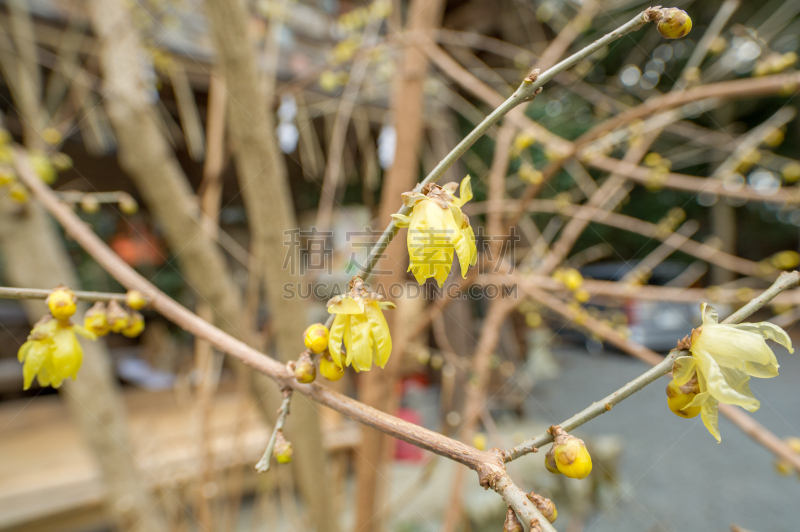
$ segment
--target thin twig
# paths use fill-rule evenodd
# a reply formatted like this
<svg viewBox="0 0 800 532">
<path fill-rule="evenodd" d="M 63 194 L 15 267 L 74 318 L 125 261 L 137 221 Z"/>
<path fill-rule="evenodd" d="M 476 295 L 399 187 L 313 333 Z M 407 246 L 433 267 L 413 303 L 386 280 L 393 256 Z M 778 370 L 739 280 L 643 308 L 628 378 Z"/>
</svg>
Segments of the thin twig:
<svg viewBox="0 0 800 532">
<path fill-rule="evenodd" d="M 269 441 L 264 453 L 255 468 L 257 472 L 262 473 L 269 471 L 272 457 L 278 434 L 283 428 L 290 409 L 290 403 L 292 396 L 292 389 L 284 389 L 283 394 L 283 399 L 280 407 L 278 411 L 278 417 Z"/>
<path fill-rule="evenodd" d="M 656 364 L 651 369 L 611 394 L 561 423 L 561 427 L 568 431 L 576 428 L 604 413 L 620 402 L 671 371 L 673 359 L 686 352 L 673 350 L 661 361 Z M 788 458 L 800 471 L 800 458 L 774 436 L 743 412 L 721 404 L 719 409 L 748 434 L 771 451 L 783 458 Z M 800 285 L 800 271 L 782 273 L 773 285 L 740 309 L 726 318 L 722 323 L 730 324 L 739 323 L 764 306 L 782 292 Z M 532 452 L 536 452 L 538 448 L 553 441 L 552 433 L 545 432 L 511 449 L 502 452 L 504 461 L 508 462 Z"/>
<path fill-rule="evenodd" d="M 17 288 L 9 287 L 0 287 L 0 299 L 46 299 L 53 290 L 41 289 Z M 116 301 L 120 303 L 124 303 L 126 299 L 126 294 L 83 291 L 72 291 L 80 301 L 95 302 L 106 302 Z"/>
</svg>

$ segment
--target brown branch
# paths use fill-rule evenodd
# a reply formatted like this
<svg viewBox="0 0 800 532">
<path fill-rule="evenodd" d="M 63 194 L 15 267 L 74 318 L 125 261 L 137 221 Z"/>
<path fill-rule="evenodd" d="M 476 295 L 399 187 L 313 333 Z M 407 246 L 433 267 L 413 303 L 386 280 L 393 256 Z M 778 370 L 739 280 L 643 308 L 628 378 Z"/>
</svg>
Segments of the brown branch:
<svg viewBox="0 0 800 532">
<path fill-rule="evenodd" d="M 190 311 L 159 290 L 121 259 L 67 206 L 58 200 L 54 194 L 35 174 L 23 157 L 16 157 L 20 180 L 29 187 L 33 195 L 62 226 L 67 234 L 75 240 L 97 263 L 126 288 L 142 291 L 150 302 L 152 308 L 187 332 L 210 343 L 216 348 L 234 357 L 259 372 L 273 379 L 281 386 L 290 388 L 316 402 L 339 412 L 363 424 L 464 465 L 477 472 L 482 485 L 495 491 L 526 520 L 544 519 L 536 509 L 525 503 L 524 492 L 513 484 L 507 474 L 499 454 L 489 451 L 481 451 L 455 440 L 380 411 L 316 383 L 302 384 L 296 381 L 293 374 L 284 365 L 217 328 Z M 543 529 L 555 531 L 547 522 Z"/>
</svg>

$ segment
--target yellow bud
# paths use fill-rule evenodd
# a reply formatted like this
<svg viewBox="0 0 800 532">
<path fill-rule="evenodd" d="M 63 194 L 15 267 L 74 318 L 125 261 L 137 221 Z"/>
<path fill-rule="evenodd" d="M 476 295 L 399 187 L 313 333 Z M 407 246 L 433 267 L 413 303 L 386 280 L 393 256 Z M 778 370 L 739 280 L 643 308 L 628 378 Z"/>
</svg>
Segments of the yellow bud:
<svg viewBox="0 0 800 532">
<path fill-rule="evenodd" d="M 147 302 L 144 296 L 140 291 L 136 290 L 129 290 L 126 294 L 126 303 L 128 307 L 134 310 L 140 310 L 146 306 Z"/>
<path fill-rule="evenodd" d="M 787 270 L 795 268 L 800 264 L 800 254 L 792 250 L 786 250 L 777 253 L 770 258 L 771 263 L 775 268 Z"/>
<path fill-rule="evenodd" d="M 73 162 L 70 156 L 66 154 L 58 152 L 50 155 L 50 160 L 55 169 L 61 172 L 69 169 L 73 166 Z"/>
<path fill-rule="evenodd" d="M 687 407 L 693 401 L 697 394 L 691 392 L 685 393 L 674 379 L 668 385 L 666 389 L 667 398 L 669 407 L 672 412 L 681 417 L 688 418 L 696 417 L 700 412 L 702 406 L 697 406 Z"/>
<path fill-rule="evenodd" d="M 338 86 L 338 79 L 335 72 L 328 70 L 324 70 L 320 76 L 319 81 L 320 88 L 327 92 L 331 92 L 335 90 Z"/>
<path fill-rule="evenodd" d="M 553 451 L 553 446 L 545 453 L 545 466 L 547 470 L 556 475 L 561 474 L 561 471 L 558 469 Z"/>
<path fill-rule="evenodd" d="M 472 439 L 472 446 L 481 451 L 486 450 L 488 443 L 488 439 L 486 434 L 479 432 L 474 435 Z"/>
<path fill-rule="evenodd" d="M 145 323 L 143 315 L 135 310 L 129 313 L 126 326 L 121 331 L 123 335 L 129 338 L 133 338 L 139 336 L 145 328 Z"/>
<path fill-rule="evenodd" d="M 53 127 L 46 127 L 42 132 L 42 136 L 45 142 L 51 145 L 58 144 L 63 138 L 59 130 Z"/>
<path fill-rule="evenodd" d="M 583 282 L 583 278 L 581 274 L 575 269 L 569 269 L 564 272 L 562 281 L 567 288 L 572 291 L 578 290 L 582 286 Z"/>
<path fill-rule="evenodd" d="M 29 162 L 35 172 L 43 182 L 49 185 L 53 184 L 57 178 L 57 173 L 55 168 L 49 159 L 46 154 L 36 151 L 28 153 Z"/>
<path fill-rule="evenodd" d="M 582 303 L 586 303 L 591 297 L 590 293 L 586 290 L 584 289 L 580 289 L 576 291 L 575 290 L 574 296 L 577 301 Z"/>
<path fill-rule="evenodd" d="M 330 381 L 338 381 L 344 376 L 345 370 L 334 362 L 331 356 L 327 351 L 321 355 L 319 365 L 320 372 L 324 378 Z"/>
<path fill-rule="evenodd" d="M 277 434 L 276 443 L 273 450 L 273 455 L 278 463 L 285 464 L 292 462 L 293 451 L 292 444 L 286 440 L 283 435 L 282 431 L 278 431 Z"/>
<path fill-rule="evenodd" d="M 110 327 L 107 316 L 106 307 L 102 302 L 98 302 L 84 314 L 84 327 L 99 337 L 107 335 L 110 331 Z"/>
<path fill-rule="evenodd" d="M 692 20 L 685 11 L 677 8 L 669 8 L 667 9 L 662 9 L 657 19 L 657 29 L 662 36 L 668 39 L 673 39 L 682 38 L 690 32 L 692 27 Z"/>
<path fill-rule="evenodd" d="M 10 185 L 16 181 L 16 176 L 10 169 L 0 168 L 0 187 Z"/>
<path fill-rule="evenodd" d="M 120 192 L 118 196 L 118 204 L 121 212 L 125 214 L 130 215 L 135 214 L 138 210 L 138 204 L 134 198 L 129 194 L 124 192 Z"/>
<path fill-rule="evenodd" d="M 787 461 L 779 459 L 774 464 L 776 470 L 780 475 L 789 476 L 794 470 L 793 465 Z M 800 438 L 796 437 L 786 437 L 784 440 L 794 452 L 800 454 Z"/>
<path fill-rule="evenodd" d="M 644 157 L 643 161 L 646 166 L 650 167 L 654 167 L 660 164 L 662 160 L 661 154 L 654 152 L 650 152 Z"/>
<path fill-rule="evenodd" d="M 556 441 L 553 446 L 553 452 L 557 468 L 561 473 L 570 478 L 582 479 L 589 475 L 592 469 L 592 462 L 591 457 L 583 441 L 565 433 L 562 433 L 556 437 Z"/>
<path fill-rule="evenodd" d="M 540 326 L 542 322 L 542 318 L 540 314 L 536 312 L 528 312 L 525 317 L 528 327 L 532 328 L 536 328 Z"/>
<path fill-rule="evenodd" d="M 30 198 L 28 191 L 24 186 L 19 183 L 15 183 L 10 187 L 9 195 L 12 200 L 17 203 L 27 203 Z"/>
<path fill-rule="evenodd" d="M 46 299 L 47 304 L 51 314 L 58 320 L 67 320 L 76 312 L 77 298 L 73 292 L 61 284 L 53 290 Z"/>
<path fill-rule="evenodd" d="M 101 206 L 100 203 L 94 195 L 90 194 L 86 194 L 81 198 L 80 202 L 80 206 L 83 211 L 89 214 L 95 213 L 99 211 Z"/>
<path fill-rule="evenodd" d="M 313 382 L 316 378 L 316 368 L 310 357 L 307 353 L 303 353 L 295 364 L 294 369 L 294 374 L 295 378 L 298 382 L 307 384 Z"/>
<path fill-rule="evenodd" d="M 783 142 L 785 135 L 784 130 L 777 128 L 768 133 L 764 140 L 764 144 L 769 147 L 773 148 L 779 146 Z"/>
<path fill-rule="evenodd" d="M 518 170 L 518 174 L 520 178 L 523 182 L 534 184 L 540 184 L 543 180 L 543 173 L 535 168 L 529 164 L 523 163 Z"/>
<path fill-rule="evenodd" d="M 112 332 L 121 333 L 128 325 L 128 321 L 129 317 L 127 312 L 118 302 L 114 300 L 108 304 L 107 315 L 108 322 Z"/>
<path fill-rule="evenodd" d="M 800 179 L 800 163 L 796 162 L 791 162 L 782 167 L 781 171 L 783 176 L 787 183 L 793 183 Z"/>
<path fill-rule="evenodd" d="M 304 333 L 304 343 L 306 347 L 316 354 L 322 353 L 327 348 L 329 331 L 322 323 L 316 323 L 307 328 Z"/>
</svg>

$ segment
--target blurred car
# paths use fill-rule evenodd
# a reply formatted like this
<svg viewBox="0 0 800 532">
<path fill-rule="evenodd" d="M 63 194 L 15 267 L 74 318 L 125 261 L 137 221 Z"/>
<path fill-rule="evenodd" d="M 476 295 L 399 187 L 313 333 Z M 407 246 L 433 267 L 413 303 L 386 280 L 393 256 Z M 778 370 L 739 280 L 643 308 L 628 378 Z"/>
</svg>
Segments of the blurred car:
<svg viewBox="0 0 800 532">
<path fill-rule="evenodd" d="M 676 343 L 701 322 L 699 306 L 701 301 L 687 303 L 683 302 L 648 300 L 628 299 L 622 302 L 622 309 L 627 319 L 627 324 L 631 333 L 630 340 L 656 351 L 666 351 L 675 347 Z M 579 270 L 585 278 L 608 281 L 620 281 L 637 266 L 637 262 L 616 261 L 588 265 Z M 688 265 L 676 262 L 663 262 L 654 268 L 648 280 L 648 285 L 663 286 L 675 286 L 674 282 L 687 269 Z M 589 303 L 588 308 L 595 307 L 601 314 L 614 311 L 609 299 L 607 305 Z M 587 349 L 591 352 L 599 351 L 603 346 L 595 340 L 587 339 Z M 725 313 L 724 309 L 719 308 L 720 312 Z"/>
</svg>

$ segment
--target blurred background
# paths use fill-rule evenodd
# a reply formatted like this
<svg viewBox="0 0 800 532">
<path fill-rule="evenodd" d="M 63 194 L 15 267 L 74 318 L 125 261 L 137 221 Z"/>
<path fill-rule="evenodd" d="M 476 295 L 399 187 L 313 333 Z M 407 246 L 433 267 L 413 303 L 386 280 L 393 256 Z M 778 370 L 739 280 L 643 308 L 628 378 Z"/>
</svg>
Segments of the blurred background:
<svg viewBox="0 0 800 532">
<path fill-rule="evenodd" d="M 408 192 L 476 125 L 511 93 L 532 68 L 546 69 L 627 21 L 649 5 L 622 0 L 3 0 L 0 4 L 0 279 L 4 285 L 49 289 L 62 281 L 74 289 L 122 293 L 123 288 L 49 219 L 14 176 L 12 142 L 22 144 L 39 174 L 118 255 L 165 292 L 226 331 L 282 360 L 297 358 L 305 325 L 327 319 L 326 300 L 342 291 Z M 627 354 L 642 347 L 664 354 L 700 323 L 699 303 L 710 301 L 724 317 L 769 285 L 781 270 L 797 268 L 800 227 L 800 129 L 796 109 L 800 0 L 681 0 L 694 25 L 686 38 L 666 41 L 652 26 L 628 35 L 554 78 L 537 98 L 496 125 L 445 173 L 439 184 L 471 175 L 475 198 L 464 208 L 478 236 L 480 259 L 464 280 L 455 265 L 442 293 L 432 282 L 413 292 L 403 229 L 380 263 L 372 288 L 401 287 L 389 295 L 399 308 L 387 312 L 395 347 L 387 368 L 320 383 L 403 418 L 481 448 L 508 448 L 571 416 L 645 371 L 648 365 Z M 113 335 L 85 347 L 84 369 L 60 390 L 24 386 L 17 352 L 44 306 L 0 299 L 0 531 L 500 530 L 506 505 L 460 466 L 380 434 L 296 394 L 286 431 L 296 448 L 294 463 L 259 474 L 253 470 L 266 445 L 279 401 L 277 388 L 154 313 L 145 311 L 146 329 L 139 339 Z M 540 452 L 513 462 L 508 471 L 523 487 L 553 499 L 559 510 L 558 529 L 570 531 L 796 530 L 798 473 L 778 474 L 771 454 L 722 417 L 718 445 L 697 418 L 682 420 L 667 410 L 663 379 L 576 432 L 591 449 L 595 472 L 582 482 L 548 474 Z M 753 416 L 780 438 L 800 436 L 800 361 L 780 350 L 781 376 L 752 386 L 763 407 Z M 751 320 L 774 320 L 797 339 L 800 295 L 789 290 Z M 674 105 L 669 95 L 691 94 Z M 477 410 L 468 398 L 477 389 Z"/>
</svg>

